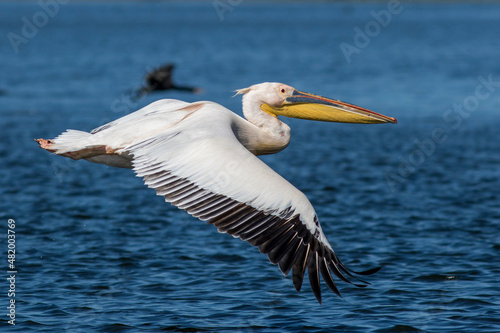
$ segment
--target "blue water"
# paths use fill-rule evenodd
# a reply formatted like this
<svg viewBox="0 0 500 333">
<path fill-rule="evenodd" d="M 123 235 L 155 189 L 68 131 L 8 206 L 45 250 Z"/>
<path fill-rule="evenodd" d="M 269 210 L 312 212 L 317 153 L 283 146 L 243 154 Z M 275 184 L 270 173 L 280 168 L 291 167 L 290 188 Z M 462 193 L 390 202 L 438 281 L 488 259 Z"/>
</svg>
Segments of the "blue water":
<svg viewBox="0 0 500 333">
<path fill-rule="evenodd" d="M 500 4 L 405 4 L 380 25 L 370 13 L 387 9 L 387 3 L 234 2 L 219 16 L 211 1 L 199 3 L 152 2 L 148 3 L 72 3 L 58 6 L 53 16 L 44 15 L 38 3 L 0 3 L 0 113 L 0 158 L 2 258 L 0 311 L 1 331 L 36 332 L 199 332 L 273 332 L 296 331 L 325 332 L 492 332 L 500 330 L 500 167 L 500 113 Z M 384 269 L 369 278 L 371 286 L 361 289 L 339 282 L 343 299 L 323 288 L 323 306 L 317 303 L 306 281 L 300 294 L 295 293 L 290 276 L 285 277 L 259 251 L 168 205 L 129 171 L 53 156 L 38 148 L 33 138 L 53 138 L 67 128 L 89 130 L 161 98 L 216 101 L 241 114 L 241 98 L 232 91 L 263 81 L 281 81 L 301 90 L 345 100 L 397 118 L 399 124 L 370 126 L 285 120 L 292 128 L 292 142 L 285 151 L 262 159 L 301 190 L 314 204 L 324 231 L 340 258 L 355 270 L 382 265 Z M 140 85 L 143 75 L 150 69 L 167 62 L 176 62 L 175 82 L 200 86 L 205 91 L 198 95 L 170 92 L 153 94 L 134 104 L 124 92 Z M 10 218 L 16 222 L 16 326 L 7 328 L 7 223 Z M 23 38 L 23 16 L 40 27 Z M 339 45 L 355 46 L 360 46 L 347 59 Z M 24 39 L 13 48 L 9 31 Z M 357 31 L 368 29 L 369 37 L 355 40 Z"/>
</svg>

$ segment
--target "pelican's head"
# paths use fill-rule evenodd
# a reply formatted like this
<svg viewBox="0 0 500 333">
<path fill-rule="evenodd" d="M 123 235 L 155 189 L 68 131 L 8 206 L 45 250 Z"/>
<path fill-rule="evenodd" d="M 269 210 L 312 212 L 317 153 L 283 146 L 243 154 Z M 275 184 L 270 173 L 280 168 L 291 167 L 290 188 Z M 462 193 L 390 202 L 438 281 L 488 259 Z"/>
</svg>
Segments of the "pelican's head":
<svg viewBox="0 0 500 333">
<path fill-rule="evenodd" d="M 261 103 L 260 108 L 265 112 L 276 117 L 280 116 L 321 121 L 352 123 L 365 123 L 369 124 L 382 123 L 398 123 L 395 118 L 386 116 L 357 106 L 336 100 L 315 95 L 299 91 L 290 86 L 280 83 L 271 83 L 268 82 L 254 85 L 248 88 L 237 90 L 237 94 L 246 94 L 256 99 Z"/>
</svg>

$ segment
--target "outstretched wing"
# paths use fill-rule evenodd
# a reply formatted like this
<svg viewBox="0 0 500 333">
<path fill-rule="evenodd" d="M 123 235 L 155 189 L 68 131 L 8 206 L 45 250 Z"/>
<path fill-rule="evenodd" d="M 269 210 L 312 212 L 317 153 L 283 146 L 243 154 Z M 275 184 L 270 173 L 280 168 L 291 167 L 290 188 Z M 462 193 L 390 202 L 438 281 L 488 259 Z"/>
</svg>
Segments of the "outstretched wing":
<svg viewBox="0 0 500 333">
<path fill-rule="evenodd" d="M 133 167 L 138 177 L 142 177 L 148 186 L 155 189 L 158 195 L 164 196 L 166 201 L 186 211 L 193 216 L 212 224 L 219 230 L 257 246 L 261 252 L 267 254 L 271 262 L 279 265 L 280 270 L 286 275 L 292 270 L 293 283 L 298 292 L 301 288 L 304 275 L 307 269 L 312 290 L 321 304 L 320 273 L 330 289 L 340 296 L 330 272 L 342 280 L 351 283 L 345 275 L 353 277 L 351 273 L 337 257 L 325 237 L 312 206 L 306 196 L 242 146 L 236 138 L 228 122 L 214 122 L 214 126 L 219 126 L 209 131 L 202 130 L 210 120 L 207 118 L 198 120 L 204 122 L 204 126 L 196 126 L 196 120 L 191 121 L 191 126 L 178 126 L 146 140 L 125 148 L 133 157 Z M 373 274 L 377 269 L 357 274 Z M 221 123 L 228 124 L 225 128 Z"/>
</svg>

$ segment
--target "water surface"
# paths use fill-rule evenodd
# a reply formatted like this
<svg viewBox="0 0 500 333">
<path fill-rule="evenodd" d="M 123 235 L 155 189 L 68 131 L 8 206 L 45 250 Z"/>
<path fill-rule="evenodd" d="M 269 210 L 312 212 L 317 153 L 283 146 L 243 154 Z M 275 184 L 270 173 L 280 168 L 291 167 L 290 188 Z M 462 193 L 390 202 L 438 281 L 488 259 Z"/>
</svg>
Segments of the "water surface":
<svg viewBox="0 0 500 333">
<path fill-rule="evenodd" d="M 500 5 L 453 5 L 407 4 L 348 61 L 339 47 L 343 43 L 354 45 L 357 26 L 362 32 L 374 18 L 370 13 L 388 9 L 387 4 L 244 2 L 219 16 L 211 2 L 75 3 L 64 4 L 16 53 L 7 36 L 10 31 L 22 36 L 23 16 L 30 20 L 42 9 L 37 3 L 0 3 L 1 58 L 0 101 L 2 143 L 0 147 L 1 219 L 5 236 L 8 218 L 16 221 L 17 261 L 16 326 L 9 329 L 25 332 L 129 332 L 146 331 L 271 332 L 295 331 L 398 332 L 492 332 L 500 329 L 499 297 L 500 145 L 498 134 L 500 95 L 499 82 L 485 87 L 484 80 L 500 82 Z M 262 159 L 310 197 L 325 232 L 341 260 L 356 270 L 382 265 L 384 269 L 368 279 L 373 285 L 362 290 L 339 282 L 342 299 L 323 288 L 323 305 L 318 305 L 307 282 L 297 295 L 290 277 L 285 277 L 259 251 L 168 205 L 129 171 L 52 156 L 38 148 L 33 138 L 51 138 L 68 128 L 89 130 L 161 98 L 176 98 L 188 101 L 213 100 L 241 114 L 240 97 L 231 98 L 234 90 L 265 81 L 281 81 L 303 90 L 348 101 L 397 118 L 398 125 L 365 126 L 285 120 L 292 128 L 292 142 L 285 151 Z M 123 93 L 139 85 L 146 70 L 167 62 L 176 62 L 176 82 L 201 86 L 205 93 L 198 95 L 172 92 L 153 94 L 135 104 Z M 4 293 L 1 306 L 9 304 Z"/>
</svg>

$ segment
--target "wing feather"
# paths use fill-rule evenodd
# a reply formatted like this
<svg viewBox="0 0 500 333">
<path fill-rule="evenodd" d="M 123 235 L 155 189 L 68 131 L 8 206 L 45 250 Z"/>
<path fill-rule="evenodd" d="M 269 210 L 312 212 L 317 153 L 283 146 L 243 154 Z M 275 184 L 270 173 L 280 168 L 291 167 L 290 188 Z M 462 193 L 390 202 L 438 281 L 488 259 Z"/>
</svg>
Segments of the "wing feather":
<svg viewBox="0 0 500 333">
<path fill-rule="evenodd" d="M 268 256 L 271 262 L 275 264 L 279 264 L 284 256 L 288 253 L 293 254 L 292 248 L 297 245 L 299 239 L 297 236 L 297 232 L 292 230 L 292 231 L 287 233 L 286 239 L 283 240 L 280 245 L 273 248 L 272 250 L 268 251 Z"/>
<path fill-rule="evenodd" d="M 289 225 L 284 231 L 280 233 L 266 241 L 262 244 L 259 247 L 260 252 L 265 253 L 269 253 L 284 243 L 286 243 L 296 236 L 296 232 L 292 229 L 294 229 L 294 225 Z M 269 254 L 269 260 L 270 258 L 271 262 L 276 263 L 271 257 Z"/>
<path fill-rule="evenodd" d="M 336 286 L 328 268 L 328 264 L 325 257 L 320 260 L 320 271 L 324 281 L 330 289 L 331 290 L 339 296 L 342 297 Z"/>
<path fill-rule="evenodd" d="M 263 212 L 256 210 L 252 210 L 252 208 L 247 208 L 248 214 L 244 215 L 239 219 L 239 223 L 232 225 L 230 229 L 222 230 L 229 234 L 234 235 L 240 235 L 246 230 L 253 227 L 257 223 L 262 220 L 267 216 Z"/>
<path fill-rule="evenodd" d="M 321 296 L 320 279 L 318 269 L 318 252 L 313 250 L 310 253 L 307 263 L 307 267 L 309 279 L 310 284 L 314 294 L 320 304 L 321 304 L 322 300 Z"/>
<path fill-rule="evenodd" d="M 228 233 L 233 234 L 239 230 L 238 227 L 247 225 L 247 221 L 255 217 L 255 216 L 261 212 L 241 203 L 238 208 L 231 213 L 224 216 L 219 217 L 212 222 L 220 231 Z"/>
<path fill-rule="evenodd" d="M 305 244 L 301 247 L 296 260 L 293 266 L 292 273 L 292 280 L 297 292 L 300 292 L 303 280 L 306 265 L 307 261 L 306 261 L 309 255 L 310 248 L 310 244 Z"/>
<path fill-rule="evenodd" d="M 297 236 L 293 241 L 291 245 L 289 250 L 285 253 L 281 259 L 278 264 L 281 271 L 284 275 L 288 275 L 289 272 L 292 268 L 294 264 L 297 260 L 304 246 L 303 245 L 303 239 L 299 237 Z"/>
</svg>

